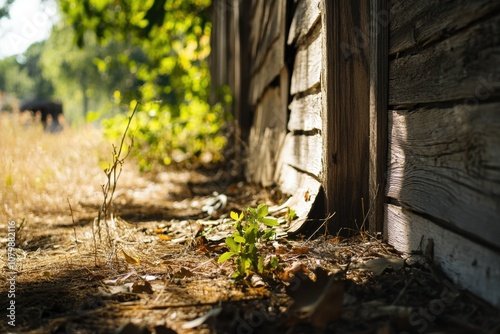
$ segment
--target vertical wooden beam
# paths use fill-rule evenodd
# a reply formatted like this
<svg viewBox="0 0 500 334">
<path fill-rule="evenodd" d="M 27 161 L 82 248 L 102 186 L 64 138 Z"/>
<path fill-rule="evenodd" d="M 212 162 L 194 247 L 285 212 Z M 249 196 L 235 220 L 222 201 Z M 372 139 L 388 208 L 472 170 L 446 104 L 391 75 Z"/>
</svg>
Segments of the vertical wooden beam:
<svg viewBox="0 0 500 334">
<path fill-rule="evenodd" d="M 370 57 L 370 149 L 369 172 L 369 192 L 370 196 L 369 229 L 372 233 L 383 231 L 384 220 L 385 176 L 387 168 L 388 112 L 388 52 L 389 46 L 388 42 L 390 17 L 388 9 L 388 0 L 372 0 L 370 10 L 370 49 L 372 53 Z"/>
<path fill-rule="evenodd" d="M 369 131 L 370 121 L 369 110 L 370 94 L 370 37 L 369 24 L 370 2 L 362 0 L 322 0 L 323 9 L 322 14 L 324 47 L 322 89 L 324 105 L 323 123 L 325 127 L 323 135 L 325 141 L 324 162 L 324 178 L 323 183 L 325 188 L 327 213 L 336 213 L 329 226 L 331 233 L 343 228 L 356 230 L 361 227 L 369 207 Z"/>
<path fill-rule="evenodd" d="M 321 87 L 322 93 L 322 111 L 321 115 L 322 121 L 323 159 L 322 185 L 325 193 L 325 215 L 329 216 L 336 212 L 333 200 L 333 190 L 335 186 L 334 177 L 335 154 L 336 150 L 333 144 L 334 133 L 333 112 L 333 98 L 334 77 L 333 73 L 334 69 L 333 58 L 333 54 L 335 50 L 333 42 L 333 2 L 329 0 L 324 0 L 321 2 L 322 40 L 322 48 L 323 52 L 322 57 Z"/>
<path fill-rule="evenodd" d="M 247 142 L 248 140 L 252 121 L 252 117 L 250 113 L 249 100 L 249 85 L 251 76 L 250 75 L 250 27 L 249 22 L 251 22 L 251 1 L 238 1 L 239 27 L 239 48 L 240 76 L 239 107 L 239 112 L 237 120 L 240 132 L 239 134 L 243 142 Z"/>
</svg>

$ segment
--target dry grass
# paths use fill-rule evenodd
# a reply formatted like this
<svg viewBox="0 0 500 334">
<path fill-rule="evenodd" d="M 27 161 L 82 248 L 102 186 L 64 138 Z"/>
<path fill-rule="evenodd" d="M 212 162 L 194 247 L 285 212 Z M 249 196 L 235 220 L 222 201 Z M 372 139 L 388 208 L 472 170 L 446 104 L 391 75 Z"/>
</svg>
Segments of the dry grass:
<svg viewBox="0 0 500 334">
<path fill-rule="evenodd" d="M 98 200 L 101 196 L 100 184 L 104 183 L 105 177 L 99 165 L 100 158 L 104 157 L 105 149 L 109 149 L 109 144 L 105 144 L 98 130 L 90 128 L 79 131 L 68 129 L 58 134 L 44 133 L 41 127 L 34 124 L 23 125 L 18 115 L 2 113 L 0 117 L 0 198 L 0 221 L 5 222 L 12 219 L 25 219 L 29 220 L 35 217 L 50 214 L 70 213 L 68 200 L 75 208 L 79 202 L 95 197 L 92 202 Z"/>
</svg>

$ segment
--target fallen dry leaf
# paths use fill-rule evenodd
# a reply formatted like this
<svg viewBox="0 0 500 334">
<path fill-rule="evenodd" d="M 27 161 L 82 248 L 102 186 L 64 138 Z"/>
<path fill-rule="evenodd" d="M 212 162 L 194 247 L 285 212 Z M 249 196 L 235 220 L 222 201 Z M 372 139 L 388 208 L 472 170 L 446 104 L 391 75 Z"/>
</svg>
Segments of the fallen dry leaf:
<svg viewBox="0 0 500 334">
<path fill-rule="evenodd" d="M 132 264 L 139 264 L 140 262 L 140 260 L 129 255 L 123 250 L 122 251 L 122 252 L 124 256 L 127 263 Z"/>
<path fill-rule="evenodd" d="M 163 234 L 158 234 L 158 237 L 160 240 L 169 241 L 172 239 L 170 236 Z"/>
<path fill-rule="evenodd" d="M 395 272 L 402 268 L 404 264 L 404 260 L 398 257 L 386 256 L 382 255 L 382 256 L 372 259 L 367 260 L 352 267 L 353 269 L 368 270 L 374 273 L 375 277 L 381 274 L 388 268 L 391 267 Z"/>
</svg>

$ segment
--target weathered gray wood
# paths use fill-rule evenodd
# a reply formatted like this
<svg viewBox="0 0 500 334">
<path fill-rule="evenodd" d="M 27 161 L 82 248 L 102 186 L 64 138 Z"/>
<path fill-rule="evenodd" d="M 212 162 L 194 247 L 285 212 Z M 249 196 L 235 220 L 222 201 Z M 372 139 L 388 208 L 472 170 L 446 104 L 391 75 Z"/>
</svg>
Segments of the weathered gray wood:
<svg viewBox="0 0 500 334">
<path fill-rule="evenodd" d="M 251 47 L 251 51 L 250 58 L 255 59 L 257 54 L 260 43 L 262 32 L 260 31 L 264 29 L 264 25 L 262 24 L 262 20 L 264 9 L 264 4 L 265 4 L 264 0 L 256 0 L 251 2 L 252 12 L 250 31 L 250 40 L 249 40 Z M 251 72 L 253 72 L 256 65 L 252 63 L 251 66 Z"/>
<path fill-rule="evenodd" d="M 295 97 L 288 108 L 291 110 L 288 125 L 288 131 L 321 131 L 322 127 L 322 95 L 320 91 L 319 93 L 311 94 L 301 98 Z"/>
<path fill-rule="evenodd" d="M 282 175 L 287 175 L 287 179 L 281 183 L 281 189 L 283 193 L 292 195 L 287 204 L 287 206 L 294 210 L 299 218 L 286 228 L 289 233 L 297 232 L 302 227 L 309 214 L 321 188 L 321 184 L 318 180 L 287 165 L 283 166 L 283 171 Z"/>
<path fill-rule="evenodd" d="M 249 103 L 254 106 L 261 97 L 267 86 L 279 75 L 285 65 L 284 58 L 285 36 L 285 24 L 286 4 L 286 0 L 275 0 L 261 5 L 261 1 L 255 4 L 263 7 L 256 9 L 256 13 L 253 19 L 254 24 L 251 28 L 252 44 L 251 72 L 252 74 L 250 84 Z M 259 21 L 258 17 L 266 22 Z"/>
<path fill-rule="evenodd" d="M 485 100 L 493 96 L 500 96 L 500 47 L 500 14 L 477 23 L 446 40 L 431 46 L 419 53 L 396 59 L 390 63 L 390 77 L 389 105 L 424 103 L 469 99 L 473 102 L 477 100 Z"/>
<path fill-rule="evenodd" d="M 325 99 L 324 105 L 325 147 L 325 174 L 324 186 L 326 193 L 326 204 L 328 213 L 336 213 L 331 222 L 330 232 L 342 227 L 355 228 L 360 225 L 368 208 L 369 190 L 368 182 L 369 172 L 369 97 L 370 87 L 369 64 L 369 49 L 359 38 L 359 31 L 369 35 L 369 2 L 361 0 L 341 0 L 335 1 L 323 0 L 322 5 L 323 39 L 324 55 L 323 62 L 322 95 Z M 357 51 L 346 55 L 344 46 L 347 45 Z"/>
<path fill-rule="evenodd" d="M 254 58 L 253 68 L 254 72 L 262 63 L 272 44 L 282 35 L 284 35 L 284 30 L 281 23 L 283 19 L 281 10 L 282 6 L 281 5 L 284 0 L 279 0 L 277 1 L 265 1 L 263 16 L 258 24 L 263 28 L 259 29 L 262 34 L 259 38 L 257 52 Z M 282 38 L 283 42 L 284 38 Z"/>
<path fill-rule="evenodd" d="M 320 4 L 320 0 L 301 0 L 298 4 L 293 17 L 290 28 L 287 43 L 290 45 L 295 42 L 297 42 L 297 44 L 301 44 L 301 39 L 307 35 L 315 24 L 320 21 L 321 17 L 319 8 Z"/>
<path fill-rule="evenodd" d="M 420 109 L 411 112 L 403 111 L 391 111 L 389 125 L 391 129 L 390 138 L 390 161 L 388 173 L 388 196 L 396 199 L 418 212 L 422 212 L 454 225 L 464 231 L 471 233 L 500 248 L 500 103 L 482 104 L 475 108 L 462 105 L 447 109 Z"/>
<path fill-rule="evenodd" d="M 254 121 L 249 137 L 249 148 L 247 166 L 247 179 L 252 182 L 268 186 L 274 183 L 274 177 L 277 163 L 276 159 L 284 140 L 286 132 L 286 118 L 287 120 L 286 106 L 282 105 L 281 91 L 279 87 L 274 87 L 267 89 L 256 109 Z"/>
<path fill-rule="evenodd" d="M 321 25 L 318 24 L 306 43 L 299 48 L 296 55 L 291 82 L 291 95 L 294 95 L 300 92 L 304 92 L 311 88 L 320 84 L 321 65 L 322 55 L 321 49 L 322 51 Z"/>
<path fill-rule="evenodd" d="M 443 1 L 427 0 L 420 0 L 417 6 L 414 1 L 402 0 L 391 1 L 390 19 L 391 35 L 390 54 L 394 54 L 413 48 L 420 48 L 439 40 L 444 39 L 462 29 L 488 15 L 500 12 L 500 2 L 493 0 L 447 0 Z M 386 14 L 379 12 L 379 22 L 386 26 L 388 22 Z"/>
<path fill-rule="evenodd" d="M 424 251 L 431 238 L 433 242 L 433 258 L 435 263 L 439 265 L 451 280 L 461 288 L 467 289 L 498 307 L 500 307 L 500 253 L 494 251 L 472 241 L 440 227 L 436 224 L 399 207 L 392 205 L 386 205 L 386 226 L 388 237 L 388 242 L 401 252 L 409 254 L 415 251 Z"/>
<path fill-rule="evenodd" d="M 369 207 L 369 228 L 371 232 L 383 232 L 385 188 L 385 175 L 387 167 L 387 150 L 388 94 L 388 26 L 379 21 L 379 13 L 387 13 L 388 9 L 388 5 L 387 0 L 373 0 L 371 3 L 371 18 L 370 45 L 371 49 L 370 62 L 370 139 L 369 148 L 370 152 L 369 167 L 369 200 L 367 204 Z"/>
<path fill-rule="evenodd" d="M 247 166 L 246 173 L 248 181 L 253 183 L 260 184 L 265 187 L 273 185 L 275 182 L 276 164 L 276 157 L 280 149 L 281 144 L 285 136 L 284 132 L 275 128 L 270 128 L 266 127 L 261 135 L 256 135 L 255 128 L 251 129 L 249 146 L 250 146 L 249 158 L 247 162 Z"/>
<path fill-rule="evenodd" d="M 280 155 L 278 165 L 285 164 L 283 165 L 288 165 L 316 177 L 316 178 L 320 179 L 322 170 L 322 139 L 320 134 L 310 135 L 295 135 L 292 133 L 287 133 Z M 281 180 L 285 180 L 289 178 L 289 176 L 283 174 Z"/>
</svg>

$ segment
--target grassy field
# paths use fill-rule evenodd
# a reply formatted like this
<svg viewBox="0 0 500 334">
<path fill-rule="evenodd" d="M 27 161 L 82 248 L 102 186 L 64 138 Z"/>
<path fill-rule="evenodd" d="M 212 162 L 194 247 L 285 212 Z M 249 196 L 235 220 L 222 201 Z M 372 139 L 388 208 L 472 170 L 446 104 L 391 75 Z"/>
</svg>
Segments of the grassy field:
<svg viewBox="0 0 500 334">
<path fill-rule="evenodd" d="M 0 220 L 2 224 L 12 219 L 25 219 L 29 220 L 35 217 L 54 214 L 70 213 L 68 200 L 75 208 L 80 201 L 87 201 L 92 197 L 101 198 L 100 184 L 105 181 L 105 177 L 100 166 L 100 162 L 111 149 L 110 145 L 104 141 L 98 130 L 90 128 L 78 130 L 66 129 L 62 132 L 57 134 L 44 133 L 40 124 L 24 120 L 17 114 L 0 113 Z"/>
</svg>

